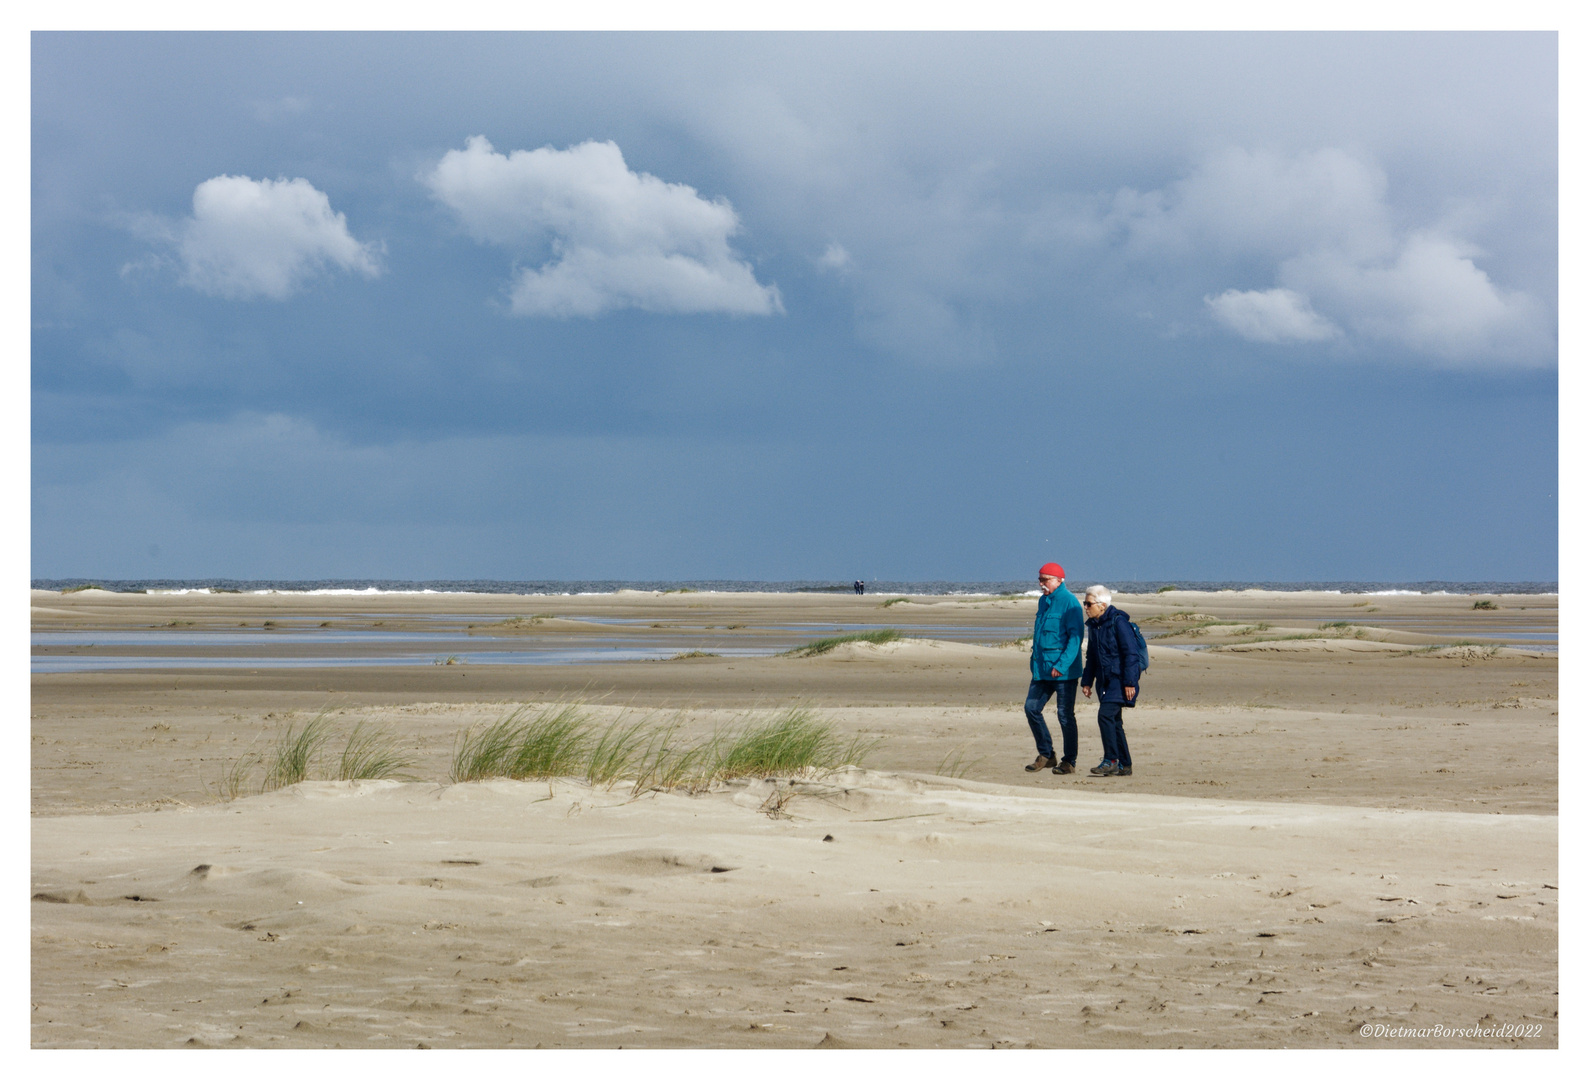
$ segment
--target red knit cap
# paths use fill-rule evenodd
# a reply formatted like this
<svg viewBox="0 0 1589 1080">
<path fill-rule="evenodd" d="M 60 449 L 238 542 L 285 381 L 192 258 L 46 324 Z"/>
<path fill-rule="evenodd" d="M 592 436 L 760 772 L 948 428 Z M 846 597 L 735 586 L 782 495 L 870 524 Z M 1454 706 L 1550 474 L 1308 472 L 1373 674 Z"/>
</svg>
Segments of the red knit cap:
<svg viewBox="0 0 1589 1080">
<path fill-rule="evenodd" d="M 1063 569 L 1058 563 L 1050 562 L 1043 565 L 1039 571 L 1039 576 L 1050 576 L 1062 579 L 1065 577 Z"/>
</svg>

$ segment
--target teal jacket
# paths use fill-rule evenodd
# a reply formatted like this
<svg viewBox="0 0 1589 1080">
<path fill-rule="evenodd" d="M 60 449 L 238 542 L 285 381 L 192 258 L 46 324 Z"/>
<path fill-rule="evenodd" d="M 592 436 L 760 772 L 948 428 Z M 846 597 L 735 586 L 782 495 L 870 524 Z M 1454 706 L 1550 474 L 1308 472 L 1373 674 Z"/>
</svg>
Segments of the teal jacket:
<svg viewBox="0 0 1589 1080">
<path fill-rule="evenodd" d="M 1032 640 L 1031 667 L 1033 680 L 1059 680 L 1080 679 L 1083 669 L 1081 650 L 1085 632 L 1085 618 L 1080 602 L 1062 583 L 1053 593 L 1039 598 Z"/>
</svg>

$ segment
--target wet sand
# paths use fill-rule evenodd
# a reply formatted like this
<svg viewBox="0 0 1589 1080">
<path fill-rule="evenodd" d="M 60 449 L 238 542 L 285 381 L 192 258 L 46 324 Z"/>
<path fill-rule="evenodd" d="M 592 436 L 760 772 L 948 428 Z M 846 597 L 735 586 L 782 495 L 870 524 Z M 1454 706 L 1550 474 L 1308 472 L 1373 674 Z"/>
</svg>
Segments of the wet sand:
<svg viewBox="0 0 1589 1080">
<path fill-rule="evenodd" d="M 1555 597 L 1495 597 L 1498 611 L 1473 610 L 1474 598 L 1177 593 L 1118 599 L 1157 641 L 1141 707 L 1127 714 L 1135 776 L 1086 777 L 1099 749 L 1093 706 L 1080 703 L 1081 774 L 1023 773 L 1033 751 L 1020 706 L 1027 678 L 1025 649 L 944 640 L 844 646 L 822 657 L 717 657 L 566 666 L 444 665 L 53 673 L 33 676 L 33 1041 L 35 1046 L 1113 1046 L 1556 1045 L 1557 658 L 1500 635 L 1555 627 Z M 747 595 L 556 597 L 118 596 L 34 593 L 34 629 L 185 631 L 236 627 L 432 629 L 547 648 L 614 630 L 582 619 L 631 619 L 623 635 L 679 646 L 741 641 L 782 649 L 826 626 L 960 627 L 983 643 L 1029 631 L 1033 600 Z M 455 735 L 528 702 L 581 696 L 598 716 L 677 721 L 693 732 L 800 701 L 845 731 L 878 739 L 864 769 L 792 783 L 740 781 L 703 794 L 642 794 L 575 781 L 446 783 Z M 400 733 L 418 759 L 412 783 L 317 781 L 225 802 L 214 789 L 228 762 L 323 709 L 345 730 L 361 719 Z M 1362 1022 L 1457 1028 L 1539 1025 L 1539 1035 L 1361 1039 Z"/>
</svg>

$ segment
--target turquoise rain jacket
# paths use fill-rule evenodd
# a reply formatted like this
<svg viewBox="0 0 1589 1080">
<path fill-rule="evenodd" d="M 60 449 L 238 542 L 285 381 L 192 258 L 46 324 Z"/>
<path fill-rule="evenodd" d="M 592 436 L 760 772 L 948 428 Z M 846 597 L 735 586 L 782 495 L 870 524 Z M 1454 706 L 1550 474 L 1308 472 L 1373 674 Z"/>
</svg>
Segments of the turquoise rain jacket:
<svg viewBox="0 0 1589 1080">
<path fill-rule="evenodd" d="M 1079 601 L 1062 583 L 1052 594 L 1039 597 L 1032 641 L 1031 670 L 1033 680 L 1062 680 L 1079 679 L 1084 671 L 1081 651 L 1085 632 L 1085 616 Z"/>
</svg>

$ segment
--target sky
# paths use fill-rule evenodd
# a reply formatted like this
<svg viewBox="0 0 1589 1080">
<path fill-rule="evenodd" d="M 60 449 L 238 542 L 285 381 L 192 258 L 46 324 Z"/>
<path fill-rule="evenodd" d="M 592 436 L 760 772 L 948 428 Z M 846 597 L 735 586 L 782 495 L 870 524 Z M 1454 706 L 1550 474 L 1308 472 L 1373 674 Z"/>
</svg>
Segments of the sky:
<svg viewBox="0 0 1589 1080">
<path fill-rule="evenodd" d="M 406 34 L 37 34 L 31 37 L 31 575 L 36 578 L 1022 580 L 1052 558 L 1073 580 L 1557 580 L 1557 39 L 1552 33 Z"/>
</svg>

